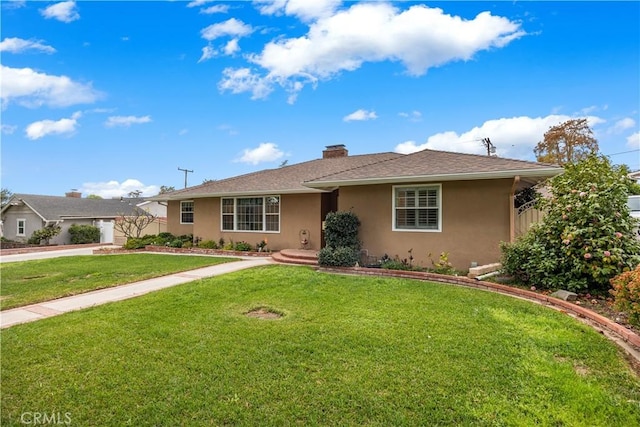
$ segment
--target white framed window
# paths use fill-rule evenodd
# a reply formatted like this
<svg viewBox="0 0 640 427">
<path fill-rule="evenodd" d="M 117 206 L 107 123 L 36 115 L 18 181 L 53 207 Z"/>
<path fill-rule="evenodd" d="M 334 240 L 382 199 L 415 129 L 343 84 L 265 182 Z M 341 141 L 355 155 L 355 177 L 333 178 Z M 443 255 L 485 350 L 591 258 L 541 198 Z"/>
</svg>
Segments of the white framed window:
<svg viewBox="0 0 640 427">
<path fill-rule="evenodd" d="M 221 198 L 221 227 L 222 231 L 242 231 L 271 232 L 276 233 L 280 231 L 280 196 L 265 196 L 263 197 L 247 197 L 225 198 Z"/>
<path fill-rule="evenodd" d="M 393 186 L 393 219 L 392 230 L 397 231 L 441 232 L 442 226 L 441 184 L 434 184 L 432 185 Z"/>
<path fill-rule="evenodd" d="M 192 224 L 194 221 L 194 201 L 181 201 L 180 206 L 181 215 L 180 216 L 181 220 L 181 224 Z"/>
<path fill-rule="evenodd" d="M 17 218 L 17 229 L 16 236 L 26 236 L 26 219 L 19 218 L 18 220 Z"/>
</svg>

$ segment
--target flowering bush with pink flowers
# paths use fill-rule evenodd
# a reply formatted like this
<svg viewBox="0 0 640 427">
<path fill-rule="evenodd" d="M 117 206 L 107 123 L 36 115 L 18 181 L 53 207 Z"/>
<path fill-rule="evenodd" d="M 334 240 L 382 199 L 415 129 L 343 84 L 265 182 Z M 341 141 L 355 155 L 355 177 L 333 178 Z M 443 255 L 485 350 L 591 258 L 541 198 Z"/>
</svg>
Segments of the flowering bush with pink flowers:
<svg viewBox="0 0 640 427">
<path fill-rule="evenodd" d="M 633 269 L 640 261 L 640 242 L 633 236 L 633 228 L 636 220 L 630 216 L 627 201 L 629 184 L 624 168 L 612 165 L 606 157 L 593 155 L 578 163 L 565 165 L 565 173 L 549 180 L 551 197 L 539 200 L 539 207 L 547 212 L 542 222 L 533 226 L 527 234 L 514 243 L 502 245 L 503 257 L 503 267 L 507 273 L 513 275 L 522 282 L 544 288 L 557 289 L 561 288 L 573 291 L 607 291 L 610 287 L 610 279 L 623 272 Z"/>
<path fill-rule="evenodd" d="M 628 314 L 630 323 L 640 327 L 640 263 L 634 270 L 625 272 L 613 278 L 611 282 L 613 288 L 610 292 L 615 298 L 615 306 Z"/>
</svg>

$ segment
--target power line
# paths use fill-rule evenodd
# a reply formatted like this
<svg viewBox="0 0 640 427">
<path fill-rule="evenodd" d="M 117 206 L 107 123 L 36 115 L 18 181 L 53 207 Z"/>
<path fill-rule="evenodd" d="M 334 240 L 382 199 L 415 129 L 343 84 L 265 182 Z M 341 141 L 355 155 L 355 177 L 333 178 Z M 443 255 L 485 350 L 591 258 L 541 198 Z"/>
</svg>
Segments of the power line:
<svg viewBox="0 0 640 427">
<path fill-rule="evenodd" d="M 632 152 L 636 152 L 640 151 L 640 149 L 636 149 L 632 150 L 621 152 L 610 154 L 609 154 L 604 155 L 608 157 L 616 155 L 632 153 Z"/>
</svg>

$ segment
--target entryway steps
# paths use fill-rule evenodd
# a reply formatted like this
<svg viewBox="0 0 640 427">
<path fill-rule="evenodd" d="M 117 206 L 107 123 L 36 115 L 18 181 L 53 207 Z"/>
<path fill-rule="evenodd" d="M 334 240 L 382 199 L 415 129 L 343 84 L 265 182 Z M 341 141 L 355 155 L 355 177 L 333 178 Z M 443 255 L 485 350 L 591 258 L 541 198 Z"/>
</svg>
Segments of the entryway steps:
<svg viewBox="0 0 640 427">
<path fill-rule="evenodd" d="M 272 259 L 277 262 L 290 264 L 311 265 L 318 265 L 317 258 L 317 250 L 295 249 L 284 249 L 279 252 L 272 253 Z"/>
</svg>

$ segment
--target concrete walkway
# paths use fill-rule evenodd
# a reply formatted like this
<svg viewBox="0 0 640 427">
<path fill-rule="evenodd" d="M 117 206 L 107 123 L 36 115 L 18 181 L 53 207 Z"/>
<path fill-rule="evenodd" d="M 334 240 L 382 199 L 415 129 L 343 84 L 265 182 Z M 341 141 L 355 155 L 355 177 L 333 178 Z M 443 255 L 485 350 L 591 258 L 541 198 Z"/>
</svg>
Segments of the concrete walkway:
<svg viewBox="0 0 640 427">
<path fill-rule="evenodd" d="M 7 328 L 14 325 L 33 321 L 69 312 L 135 297 L 154 291 L 200 279 L 214 276 L 272 263 L 271 258 L 263 258 L 247 257 L 240 260 L 170 275 L 105 289 L 98 290 L 63 298 L 3 311 L 0 312 L 0 328 Z"/>
<path fill-rule="evenodd" d="M 93 250 L 103 247 L 109 248 L 111 246 L 92 246 L 82 248 L 64 249 L 45 251 L 30 252 L 6 255 L 0 256 L 0 263 L 15 262 L 32 260 L 54 258 L 68 256 L 89 255 L 93 255 Z M 120 246 L 112 246 L 115 248 Z"/>
</svg>

